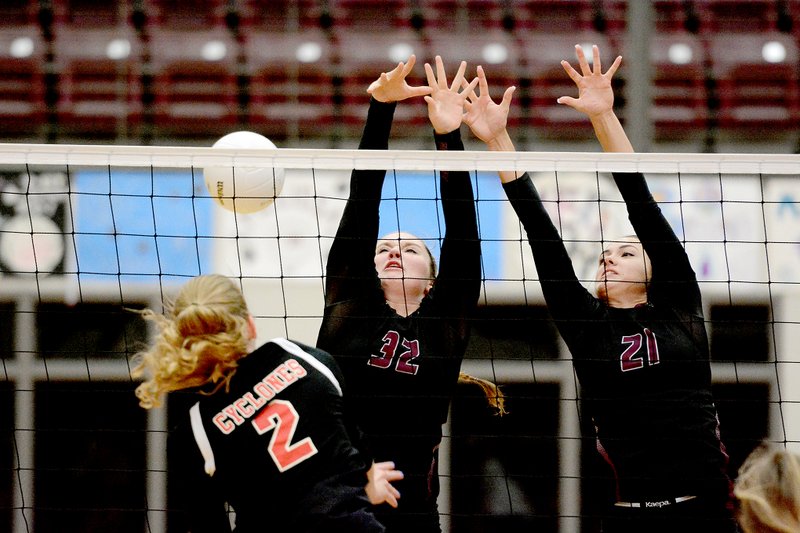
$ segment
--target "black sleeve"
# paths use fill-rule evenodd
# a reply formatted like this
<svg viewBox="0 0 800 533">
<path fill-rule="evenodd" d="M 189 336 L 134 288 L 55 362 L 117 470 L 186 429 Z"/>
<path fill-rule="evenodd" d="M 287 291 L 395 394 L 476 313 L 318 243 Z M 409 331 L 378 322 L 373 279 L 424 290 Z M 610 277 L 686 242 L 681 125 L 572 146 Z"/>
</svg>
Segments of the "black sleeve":
<svg viewBox="0 0 800 533">
<path fill-rule="evenodd" d="M 204 470 L 204 460 L 188 426 L 184 426 L 172 432 L 168 440 L 168 455 L 171 466 L 170 484 L 174 487 L 172 493 L 176 501 L 172 502 L 170 507 L 170 531 L 197 533 L 230 533 L 231 529 L 225 499 L 220 493 L 218 485 Z"/>
<path fill-rule="evenodd" d="M 652 303 L 678 307 L 693 312 L 701 311 L 701 297 L 696 277 L 684 248 L 680 242 L 652 196 L 643 175 L 639 173 L 613 173 L 614 180 L 627 206 L 630 221 L 635 231 L 650 259 L 653 271 L 647 297 Z"/>
<path fill-rule="evenodd" d="M 434 290 L 438 298 L 445 302 L 458 302 L 460 310 L 476 307 L 480 292 L 481 270 L 480 256 L 481 252 L 474 196 L 469 173 L 462 171 L 441 171 L 440 182 L 443 214 L 446 230 L 441 249 L 439 272 L 434 286 Z M 435 136 L 437 150 L 463 150 L 464 146 L 458 129 L 450 133 Z"/>
<path fill-rule="evenodd" d="M 598 302 L 581 284 L 575 273 L 572 262 L 558 232 L 545 208 L 541 199 L 529 175 L 525 173 L 519 178 L 504 185 L 504 189 L 527 234 L 532 251 L 539 279 L 549 311 L 556 321 L 565 321 L 582 318 L 597 308 Z"/>
<path fill-rule="evenodd" d="M 375 246 L 378 236 L 380 199 L 386 170 L 362 170 L 354 169 L 351 175 L 349 196 L 333 243 L 329 253 L 326 269 L 326 305 L 349 299 L 374 286 L 378 277 L 374 267 Z M 387 149 L 393 116 L 396 104 L 381 103 L 372 98 L 359 149 Z"/>
<path fill-rule="evenodd" d="M 371 466 L 373 454 L 368 445 L 368 440 L 357 423 L 353 406 L 353 399 L 348 392 L 348 387 L 343 373 L 335 358 L 325 351 L 320 349 L 303 344 L 297 343 L 300 346 L 307 352 L 313 355 L 325 365 L 329 368 L 341 386 L 343 399 L 343 410 L 342 417 L 344 425 L 352 445 L 358 452 L 366 472 Z"/>
</svg>

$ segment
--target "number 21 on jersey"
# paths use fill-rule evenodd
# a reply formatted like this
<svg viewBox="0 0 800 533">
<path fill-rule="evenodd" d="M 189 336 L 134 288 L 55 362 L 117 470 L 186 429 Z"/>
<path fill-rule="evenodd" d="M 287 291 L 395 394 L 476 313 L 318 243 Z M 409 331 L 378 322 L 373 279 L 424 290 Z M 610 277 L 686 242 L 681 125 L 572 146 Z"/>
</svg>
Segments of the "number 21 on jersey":
<svg viewBox="0 0 800 533">
<path fill-rule="evenodd" d="M 650 329 L 644 328 L 644 342 L 641 334 L 622 336 L 622 343 L 627 346 L 620 356 L 620 367 L 622 372 L 640 369 L 645 366 L 645 357 L 648 366 L 656 365 L 660 362 L 657 343 L 655 335 Z M 645 354 L 641 353 L 643 350 L 644 346 Z"/>
</svg>

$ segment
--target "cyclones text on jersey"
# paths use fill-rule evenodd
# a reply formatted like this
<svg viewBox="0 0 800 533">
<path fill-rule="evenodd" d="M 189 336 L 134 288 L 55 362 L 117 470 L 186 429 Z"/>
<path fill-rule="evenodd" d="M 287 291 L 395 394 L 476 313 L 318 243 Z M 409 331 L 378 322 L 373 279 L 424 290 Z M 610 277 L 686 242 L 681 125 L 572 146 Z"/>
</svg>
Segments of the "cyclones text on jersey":
<svg viewBox="0 0 800 533">
<path fill-rule="evenodd" d="M 277 394 L 293 383 L 307 375 L 307 371 L 296 359 L 289 359 L 277 367 L 253 387 L 253 392 L 248 392 L 224 408 L 213 417 L 214 425 L 224 434 L 230 434 L 233 430 L 255 414 L 263 406 Z"/>
</svg>

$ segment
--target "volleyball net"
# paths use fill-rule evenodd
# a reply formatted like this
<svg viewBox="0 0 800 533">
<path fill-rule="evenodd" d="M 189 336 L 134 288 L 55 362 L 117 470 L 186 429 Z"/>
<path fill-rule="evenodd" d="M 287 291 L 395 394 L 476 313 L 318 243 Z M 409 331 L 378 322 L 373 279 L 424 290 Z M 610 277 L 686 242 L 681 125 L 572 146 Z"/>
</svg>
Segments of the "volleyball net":
<svg viewBox="0 0 800 533">
<path fill-rule="evenodd" d="M 0 310 L 5 318 L 0 340 L 3 361 L 0 442 L 0 529 L 18 532 L 61 530 L 167 531 L 171 497 L 165 444 L 171 409 L 144 411 L 135 404 L 129 359 L 149 338 L 146 324 L 122 308 L 155 307 L 184 281 L 199 274 L 220 273 L 238 280 L 256 320 L 261 341 L 283 336 L 314 345 L 323 312 L 324 265 L 346 201 L 352 168 L 386 169 L 380 234 L 403 230 L 424 239 L 436 257 L 445 232 L 437 173 L 441 170 L 468 170 L 473 182 L 482 248 L 482 293 L 463 370 L 502 385 L 511 415 L 492 418 L 469 387 L 458 388 L 441 451 L 443 527 L 450 531 L 545 528 L 551 531 L 591 531 L 594 497 L 608 482 L 583 431 L 579 391 L 569 355 L 546 312 L 529 245 L 497 178 L 497 170 L 529 171 L 562 235 L 577 272 L 589 287 L 604 240 L 631 233 L 625 209 L 609 175 L 611 171 L 643 172 L 658 203 L 687 250 L 700 281 L 710 341 L 713 378 L 724 440 L 731 457 L 731 476 L 751 450 L 764 439 L 800 449 L 800 201 L 800 156 L 748 154 L 638 154 L 216 149 L 211 148 L 0 144 Z M 222 209 L 208 193 L 202 170 L 211 167 L 285 169 L 285 185 L 272 205 L 254 214 L 240 214 Z"/>
</svg>

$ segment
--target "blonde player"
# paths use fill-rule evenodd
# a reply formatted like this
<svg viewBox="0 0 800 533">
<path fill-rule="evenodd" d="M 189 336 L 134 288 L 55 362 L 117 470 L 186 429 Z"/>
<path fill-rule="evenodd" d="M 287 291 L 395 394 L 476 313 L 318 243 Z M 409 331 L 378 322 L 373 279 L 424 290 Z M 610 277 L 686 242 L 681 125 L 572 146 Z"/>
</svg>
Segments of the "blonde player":
<svg viewBox="0 0 800 533">
<path fill-rule="evenodd" d="M 744 533 L 794 533 L 800 531 L 800 456 L 787 450 L 766 446 L 762 446 L 753 451 L 740 469 L 735 483 L 734 492 L 739 505 L 738 518 Z"/>
<path fill-rule="evenodd" d="M 159 407 L 164 394 L 180 390 L 194 394 L 190 407 L 177 413 L 177 423 L 169 441 L 174 477 L 169 479 L 179 500 L 171 505 L 177 524 L 175 530 L 195 533 L 231 531 L 225 505 L 234 507 L 237 533 L 269 531 L 343 531 L 380 532 L 385 530 L 373 515 L 370 502 L 397 505 L 398 492 L 390 484 L 402 478 L 390 462 L 374 466 L 367 477 L 367 462 L 354 445 L 356 433 L 344 412 L 345 385 L 335 360 L 323 351 L 284 339 L 275 339 L 254 350 L 255 325 L 239 288 L 222 275 L 203 275 L 186 282 L 164 316 L 147 309 L 141 314 L 156 324 L 158 332 L 148 349 L 140 353 L 133 375 L 147 378 L 135 391 L 143 408 Z"/>
</svg>

